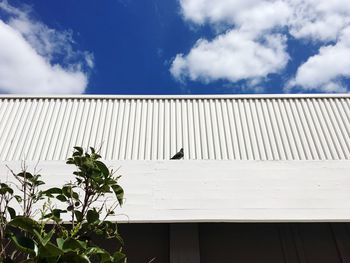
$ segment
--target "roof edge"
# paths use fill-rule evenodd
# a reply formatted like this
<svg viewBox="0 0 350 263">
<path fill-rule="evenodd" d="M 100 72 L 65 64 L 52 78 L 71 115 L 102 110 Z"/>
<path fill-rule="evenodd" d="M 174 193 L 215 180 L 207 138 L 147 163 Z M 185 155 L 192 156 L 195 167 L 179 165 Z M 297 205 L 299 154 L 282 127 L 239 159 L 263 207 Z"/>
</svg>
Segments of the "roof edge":
<svg viewBox="0 0 350 263">
<path fill-rule="evenodd" d="M 260 99 L 267 98 L 265 99 L 282 98 L 350 98 L 350 93 L 328 94 L 322 93 L 324 94 L 214 94 L 208 95 L 204 94 L 194 95 L 125 95 L 83 94 L 76 95 L 74 94 L 67 94 L 63 95 L 51 94 L 34 95 L 22 94 L 0 94 L 0 99 L 43 99 L 47 98 L 54 99 L 226 99 L 230 98 L 234 99 L 255 98 Z"/>
</svg>

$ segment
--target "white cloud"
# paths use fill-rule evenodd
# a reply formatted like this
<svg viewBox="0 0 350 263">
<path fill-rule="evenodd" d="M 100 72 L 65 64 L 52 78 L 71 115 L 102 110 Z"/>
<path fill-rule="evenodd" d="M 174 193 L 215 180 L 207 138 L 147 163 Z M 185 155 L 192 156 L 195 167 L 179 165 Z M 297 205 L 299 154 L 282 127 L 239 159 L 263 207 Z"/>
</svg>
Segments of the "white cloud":
<svg viewBox="0 0 350 263">
<path fill-rule="evenodd" d="M 0 10 L 6 14 L 7 19 L 0 20 L 0 91 L 8 93 L 83 93 L 88 83 L 88 70 L 93 67 L 93 56 L 90 52 L 76 51 L 73 47 L 74 43 L 71 32 L 67 31 L 62 32 L 49 28 L 44 24 L 31 18 L 29 8 L 23 9 L 15 8 L 4 1 L 0 3 Z"/>
<path fill-rule="evenodd" d="M 179 0 L 184 20 L 200 25 L 207 24 L 211 25 L 214 29 L 223 25 L 230 29 L 211 40 L 200 39 L 187 54 L 177 54 L 171 66 L 170 72 L 177 79 L 185 79 L 198 80 L 207 82 L 221 79 L 233 82 L 244 80 L 250 83 L 265 79 L 269 74 L 282 72 L 289 60 L 286 43 L 287 32 L 296 39 L 312 42 L 321 46 L 318 54 L 310 58 L 303 64 L 298 69 L 295 77 L 289 83 L 286 91 L 294 85 L 301 89 L 311 89 L 336 92 L 345 90 L 341 83 L 343 79 L 350 77 L 350 69 L 345 58 L 349 57 L 349 46 L 345 40 L 345 32 L 350 26 L 350 6 L 348 0 L 211 0 Z M 333 60 L 339 60 L 339 66 L 332 67 L 329 63 Z"/>
<path fill-rule="evenodd" d="M 318 54 L 311 57 L 298 68 L 295 78 L 290 81 L 289 85 L 287 85 L 287 90 L 294 86 L 298 86 L 308 90 L 321 90 L 327 92 L 344 92 L 348 89 L 341 84 L 341 79 L 350 77 L 350 26 L 348 29 L 344 30 L 339 40 L 336 44 L 321 47 Z"/>
<path fill-rule="evenodd" d="M 289 4 L 293 12 L 289 19 L 290 33 L 296 38 L 310 39 L 310 40 L 322 42 L 332 41 L 336 41 L 339 35 L 350 23 L 350 6 L 348 0 L 331 0 L 333 1 L 325 0 L 288 0 Z"/>
<path fill-rule="evenodd" d="M 259 41 L 255 40 L 251 34 L 233 30 L 217 37 L 214 41 L 199 40 L 189 53 L 185 56 L 180 53 L 174 60 L 171 68 L 171 72 L 175 78 L 181 79 L 188 76 L 192 80 L 201 80 L 206 82 L 219 79 L 225 79 L 234 82 L 243 79 L 255 79 L 265 77 L 270 73 L 277 72 L 284 68 L 289 56 L 285 51 L 285 37 L 278 35 L 269 35 Z"/>
</svg>

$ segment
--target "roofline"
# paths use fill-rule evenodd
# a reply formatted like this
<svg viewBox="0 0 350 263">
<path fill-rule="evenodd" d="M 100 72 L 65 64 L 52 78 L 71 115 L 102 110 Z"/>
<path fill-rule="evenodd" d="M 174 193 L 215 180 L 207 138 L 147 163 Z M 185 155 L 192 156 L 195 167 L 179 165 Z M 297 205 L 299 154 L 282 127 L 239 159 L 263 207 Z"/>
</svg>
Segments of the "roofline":
<svg viewBox="0 0 350 263">
<path fill-rule="evenodd" d="M 259 99 L 288 98 L 350 98 L 350 93 L 332 94 L 334 93 L 330 94 L 216 94 L 208 95 L 204 94 L 196 95 L 99 95 L 93 94 L 83 95 L 79 94 L 79 95 L 72 94 L 60 95 L 54 94 L 50 95 L 46 94 L 45 95 L 11 94 L 0 94 L 0 99 L 21 99 L 19 98 L 28 99 L 92 99 L 231 99 L 229 98 L 236 99 L 255 98 Z"/>
</svg>

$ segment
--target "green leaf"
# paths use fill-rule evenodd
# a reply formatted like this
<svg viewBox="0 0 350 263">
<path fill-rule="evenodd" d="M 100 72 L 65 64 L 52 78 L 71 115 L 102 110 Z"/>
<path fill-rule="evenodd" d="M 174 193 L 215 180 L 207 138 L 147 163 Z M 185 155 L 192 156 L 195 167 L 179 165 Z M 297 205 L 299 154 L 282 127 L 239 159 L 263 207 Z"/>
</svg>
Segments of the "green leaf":
<svg viewBox="0 0 350 263">
<path fill-rule="evenodd" d="M 54 187 L 55 188 L 51 188 L 44 191 L 43 194 L 49 195 L 58 194 L 62 194 L 62 190 L 60 188 Z"/>
<path fill-rule="evenodd" d="M 66 213 L 67 211 L 59 209 L 53 209 L 52 211 L 52 215 L 57 218 L 60 219 L 60 217 L 61 213 Z"/>
<path fill-rule="evenodd" d="M 72 197 L 77 200 L 79 199 L 79 194 L 76 192 L 72 192 Z"/>
<path fill-rule="evenodd" d="M 69 198 L 72 196 L 72 191 L 73 193 L 72 188 L 73 187 L 69 185 L 68 187 L 67 185 L 63 187 L 62 190 L 62 194 Z"/>
<path fill-rule="evenodd" d="M 87 218 L 86 216 L 88 223 L 92 223 L 90 224 L 94 223 L 99 220 L 99 213 L 95 210 L 88 210 L 87 214 Z"/>
<path fill-rule="evenodd" d="M 45 183 L 45 182 L 38 180 L 36 183 L 37 186 L 44 185 Z"/>
<path fill-rule="evenodd" d="M 113 262 L 117 263 L 120 262 L 121 262 L 126 259 L 126 255 L 123 253 L 118 251 L 114 253 L 112 257 L 113 258 Z"/>
<path fill-rule="evenodd" d="M 50 242 L 45 245 L 46 246 L 39 247 L 38 253 L 39 257 L 43 258 L 52 257 L 56 257 L 64 254 L 64 251 Z"/>
<path fill-rule="evenodd" d="M 66 162 L 66 164 L 75 164 L 74 160 L 71 158 L 69 158 Z"/>
<path fill-rule="evenodd" d="M 111 186 L 115 194 L 120 205 L 122 206 L 123 202 L 124 192 L 123 188 L 119 185 L 115 184 L 117 185 L 113 185 Z"/>
<path fill-rule="evenodd" d="M 95 154 L 96 152 L 94 148 L 92 147 L 90 147 L 90 150 L 92 154 Z"/>
<path fill-rule="evenodd" d="M 18 173 L 17 176 L 20 177 L 27 178 L 28 179 L 32 179 L 33 177 L 34 176 L 30 173 L 26 172 L 20 172 L 22 173 Z"/>
<path fill-rule="evenodd" d="M 46 244 L 50 241 L 52 237 L 55 232 L 55 231 L 54 227 L 50 232 L 46 234 L 47 233 L 44 233 L 44 237 L 41 237 L 43 236 L 39 233 L 40 232 L 34 229 L 34 231 L 33 229 L 34 234 L 41 246 L 46 246 Z"/>
<path fill-rule="evenodd" d="M 111 257 L 109 253 L 105 250 L 101 248 L 97 247 L 90 247 L 86 252 L 87 255 L 98 255 L 99 258 L 101 263 L 111 262 Z"/>
<path fill-rule="evenodd" d="M 76 147 L 72 147 L 81 155 L 83 154 L 83 148 L 82 147 L 74 146 Z"/>
<path fill-rule="evenodd" d="M 62 249 L 63 248 L 64 240 L 63 238 L 57 238 L 56 241 L 57 244 L 60 249 Z"/>
<path fill-rule="evenodd" d="M 40 231 L 40 225 L 34 220 L 30 218 L 22 216 L 18 216 L 16 217 L 10 221 L 8 225 L 11 226 L 16 227 L 33 234 L 33 230 L 36 229 L 34 230 Z"/>
<path fill-rule="evenodd" d="M 66 202 L 67 200 L 67 198 L 63 195 L 59 194 L 61 195 L 57 195 L 56 198 L 57 199 L 62 202 Z"/>
<path fill-rule="evenodd" d="M 35 256 L 36 245 L 35 244 L 33 240 L 24 236 L 13 236 L 15 235 L 11 236 L 11 239 L 16 247 L 16 248 L 25 253 L 27 253 L 31 255 L 31 256 Z"/>
<path fill-rule="evenodd" d="M 21 196 L 17 195 L 14 196 L 14 197 L 18 203 L 21 203 L 23 199 L 22 198 Z"/>
<path fill-rule="evenodd" d="M 63 243 L 61 249 L 65 252 L 73 251 L 77 251 L 81 250 L 85 248 L 83 244 L 77 240 L 72 238 L 67 238 Z"/>
<path fill-rule="evenodd" d="M 1 183 L 0 186 L 1 186 L 0 190 L 0 194 L 3 195 L 7 193 L 9 193 L 11 196 L 13 193 L 13 189 L 6 184 L 5 183 Z"/>
<path fill-rule="evenodd" d="M 83 220 L 83 216 L 81 212 L 82 211 L 75 210 L 74 213 L 77 220 L 78 222 L 79 220 L 79 222 Z"/>
<path fill-rule="evenodd" d="M 16 217 L 16 213 L 15 209 L 14 209 L 11 207 L 7 207 L 7 209 L 10 215 L 10 218 L 13 219 Z"/>
<path fill-rule="evenodd" d="M 105 177 L 106 177 L 110 174 L 109 170 L 105 164 L 103 162 L 99 161 L 95 161 L 95 163 L 96 165 L 104 176 Z"/>
</svg>

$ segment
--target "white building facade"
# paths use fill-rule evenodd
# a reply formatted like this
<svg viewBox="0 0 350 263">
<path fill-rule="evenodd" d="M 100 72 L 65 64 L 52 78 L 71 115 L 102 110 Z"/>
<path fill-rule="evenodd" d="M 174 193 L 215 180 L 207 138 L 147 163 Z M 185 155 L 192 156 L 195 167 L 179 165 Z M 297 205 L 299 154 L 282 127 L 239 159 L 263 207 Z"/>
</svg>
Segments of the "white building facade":
<svg viewBox="0 0 350 263">
<path fill-rule="evenodd" d="M 128 227 L 142 228 L 139 233 L 150 227 L 159 228 L 159 243 L 154 252 L 162 262 L 180 263 L 185 262 L 222 262 L 320 262 L 350 262 L 350 255 L 345 252 L 350 245 L 350 236 L 344 233 L 349 230 L 350 207 L 350 94 L 325 95 L 271 95 L 161 96 L 28 96 L 0 95 L 0 159 L 3 164 L 0 168 L 1 178 L 8 175 L 5 164 L 15 168 L 24 160 L 31 166 L 38 164 L 49 185 L 61 184 L 71 179 L 72 167 L 66 166 L 65 161 L 71 154 L 74 146 L 92 146 L 99 150 L 107 164 L 122 174 L 121 183 L 125 189 L 126 195 L 125 205 L 119 212 L 118 221 L 126 223 L 136 223 Z M 319 258 L 310 252 L 315 247 L 306 247 L 316 237 L 311 228 L 321 235 L 320 247 L 327 247 Z M 184 160 L 169 160 L 180 148 L 184 148 Z M 239 252 L 250 249 L 262 252 L 250 256 Z M 262 246 L 270 244 L 263 252 L 252 245 L 261 242 Z M 236 241 L 249 235 L 251 240 L 246 244 Z M 216 247 L 215 251 L 222 251 L 217 255 L 209 253 L 212 246 Z M 231 240 L 228 234 L 240 233 Z M 306 222 L 320 223 L 304 227 Z M 228 255 L 237 248 L 236 254 Z M 333 251 L 342 251 L 335 255 Z"/>
</svg>

